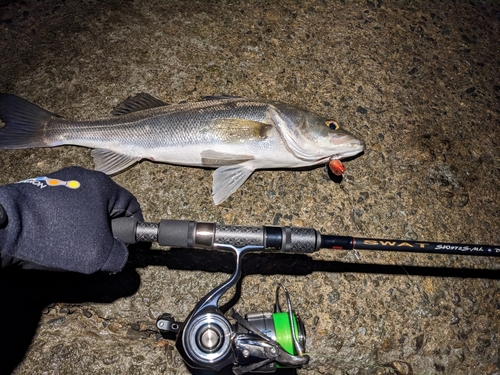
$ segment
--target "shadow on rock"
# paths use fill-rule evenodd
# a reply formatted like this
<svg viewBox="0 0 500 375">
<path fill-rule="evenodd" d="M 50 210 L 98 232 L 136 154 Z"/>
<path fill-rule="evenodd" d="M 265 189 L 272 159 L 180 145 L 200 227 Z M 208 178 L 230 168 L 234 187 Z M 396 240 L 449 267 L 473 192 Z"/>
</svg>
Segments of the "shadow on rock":
<svg viewBox="0 0 500 375">
<path fill-rule="evenodd" d="M 92 275 L 83 275 L 74 273 L 25 270 L 15 267 L 8 267 L 0 270 L 0 359 L 0 374 L 10 374 L 22 360 L 36 331 L 43 309 L 50 304 L 57 302 L 75 303 L 94 302 L 109 303 L 119 298 L 132 295 L 137 291 L 140 284 L 140 279 L 135 269 L 128 267 L 123 271 L 114 275 L 99 273 Z"/>
<path fill-rule="evenodd" d="M 373 264 L 347 263 L 332 261 L 315 260 L 306 255 L 300 254 L 266 253 L 249 253 L 243 259 L 243 276 L 255 274 L 268 275 L 280 274 L 297 275 L 306 275 L 315 272 L 345 272 L 375 274 L 384 274 L 447 277 L 495 279 L 500 279 L 500 274 L 498 270 L 458 268 L 387 265 Z M 187 249 L 173 248 L 168 251 L 158 250 L 142 250 L 131 254 L 131 262 L 139 266 L 152 265 L 165 266 L 171 269 L 190 270 L 199 270 L 209 272 L 219 272 L 232 273 L 234 268 L 234 255 L 228 252 L 209 250 Z"/>
</svg>

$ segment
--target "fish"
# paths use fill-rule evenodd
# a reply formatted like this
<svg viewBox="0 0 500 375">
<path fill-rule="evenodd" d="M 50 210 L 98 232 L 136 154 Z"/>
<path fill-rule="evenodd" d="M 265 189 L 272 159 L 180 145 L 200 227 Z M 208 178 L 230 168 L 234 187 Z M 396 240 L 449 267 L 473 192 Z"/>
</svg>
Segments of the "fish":
<svg viewBox="0 0 500 375">
<path fill-rule="evenodd" d="M 341 128 L 337 122 L 323 117 L 315 113 L 278 101 L 229 96 L 210 96 L 194 102 L 184 102 L 170 105 L 146 93 L 142 93 L 129 97 L 115 108 L 109 117 L 95 120 L 72 120 L 63 118 L 13 94 L 0 93 L 0 118 L 5 124 L 0 129 L 0 149 L 16 149 L 75 145 L 91 148 L 96 170 L 112 175 L 127 169 L 142 159 L 184 166 L 214 168 L 212 194 L 215 205 L 222 203 L 242 185 L 256 169 L 280 169 L 309 167 L 357 155 L 364 151 L 364 142 Z"/>
</svg>

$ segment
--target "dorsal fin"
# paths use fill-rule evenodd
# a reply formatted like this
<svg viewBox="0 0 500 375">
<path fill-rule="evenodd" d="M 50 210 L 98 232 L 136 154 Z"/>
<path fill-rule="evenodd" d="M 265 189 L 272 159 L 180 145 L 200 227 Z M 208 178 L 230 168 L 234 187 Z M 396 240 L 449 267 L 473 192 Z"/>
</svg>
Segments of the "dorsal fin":
<svg viewBox="0 0 500 375">
<path fill-rule="evenodd" d="M 127 114 L 138 111 L 159 107 L 166 106 L 166 103 L 146 93 L 140 93 L 136 95 L 129 97 L 125 100 L 116 106 L 112 112 L 112 114 L 118 116 Z"/>
</svg>

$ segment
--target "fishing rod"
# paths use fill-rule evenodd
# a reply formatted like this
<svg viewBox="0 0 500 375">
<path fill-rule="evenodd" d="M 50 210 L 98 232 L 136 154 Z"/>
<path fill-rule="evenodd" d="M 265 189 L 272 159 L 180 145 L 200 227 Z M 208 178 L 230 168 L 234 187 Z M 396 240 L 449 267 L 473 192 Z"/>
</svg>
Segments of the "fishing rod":
<svg viewBox="0 0 500 375">
<path fill-rule="evenodd" d="M 130 244 L 138 242 L 156 242 L 161 246 L 188 248 L 200 248 L 234 252 L 236 263 L 234 271 L 230 278 L 212 290 L 199 301 L 184 322 L 179 322 L 169 313 L 160 314 L 155 325 L 166 338 L 173 333 L 176 337 L 176 348 L 188 366 L 196 369 L 218 371 L 231 365 L 234 374 L 239 375 L 252 372 L 271 373 L 280 367 L 299 368 L 309 362 L 309 356 L 305 353 L 306 334 L 303 322 L 293 309 L 290 296 L 286 288 L 280 284 L 277 288 L 274 312 L 253 312 L 242 316 L 233 309 L 227 318 L 219 307 L 219 299 L 242 278 L 242 258 L 246 253 L 270 251 L 305 254 L 316 252 L 321 249 L 346 250 L 372 250 L 470 255 L 500 256 L 500 245 L 483 245 L 363 238 L 322 234 L 313 228 L 269 226 L 240 226 L 182 220 L 162 220 L 158 223 L 145 222 L 132 218 L 118 218 L 111 221 L 113 234 L 123 242 Z M 284 295 L 287 310 L 283 311 L 280 305 L 280 295 Z"/>
<path fill-rule="evenodd" d="M 385 239 L 365 238 L 322 234 L 313 228 L 268 226 L 240 226 L 182 220 L 162 220 L 158 223 L 143 222 L 133 218 L 119 218 L 112 221 L 112 228 L 114 235 L 125 243 L 148 242 L 156 242 L 161 246 L 191 248 L 220 249 L 219 244 L 229 244 L 239 247 L 250 245 L 261 247 L 261 251 L 279 251 L 289 253 L 312 253 L 322 249 L 345 250 L 367 250 L 468 255 L 493 256 L 500 257 L 500 245 L 483 245 Z"/>
</svg>

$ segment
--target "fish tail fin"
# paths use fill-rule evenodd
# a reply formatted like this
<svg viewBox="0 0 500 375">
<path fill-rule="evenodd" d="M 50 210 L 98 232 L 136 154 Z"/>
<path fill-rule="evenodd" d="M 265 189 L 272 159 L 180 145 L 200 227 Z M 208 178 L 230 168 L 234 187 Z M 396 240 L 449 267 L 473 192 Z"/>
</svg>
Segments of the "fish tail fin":
<svg viewBox="0 0 500 375">
<path fill-rule="evenodd" d="M 0 149 L 14 149 L 40 147 L 46 147 L 50 146 L 45 139 L 44 123 L 51 117 L 56 116 L 47 111 L 24 99 L 12 94 L 0 93 L 0 118 L 6 125 L 0 128 Z"/>
</svg>

